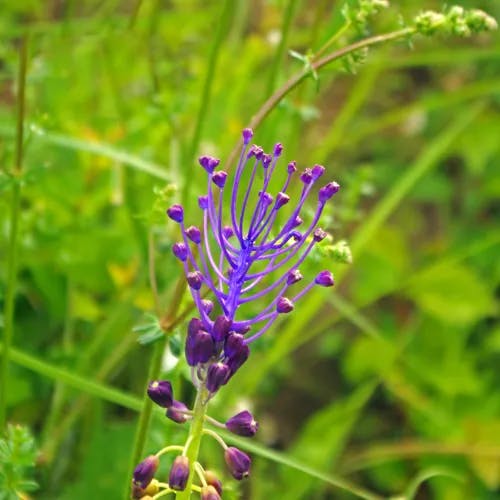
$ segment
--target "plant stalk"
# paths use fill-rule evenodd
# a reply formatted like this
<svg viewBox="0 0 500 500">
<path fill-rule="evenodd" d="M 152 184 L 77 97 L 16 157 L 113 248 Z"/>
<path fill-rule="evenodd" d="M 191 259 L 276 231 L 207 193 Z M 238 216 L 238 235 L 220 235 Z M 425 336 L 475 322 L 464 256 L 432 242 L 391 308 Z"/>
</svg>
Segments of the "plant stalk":
<svg viewBox="0 0 500 500">
<path fill-rule="evenodd" d="M 206 412 L 208 404 L 208 397 L 209 393 L 204 385 L 201 385 L 198 391 L 193 411 L 193 417 L 191 424 L 189 435 L 186 442 L 189 443 L 186 455 L 189 461 L 190 467 L 190 475 L 185 490 L 181 492 L 177 493 L 176 500 L 189 500 L 191 495 L 191 488 L 195 474 L 195 469 L 194 465 L 198 458 Z"/>
<path fill-rule="evenodd" d="M 25 95 L 27 64 L 27 39 L 23 37 L 19 50 L 19 65 L 17 87 L 17 116 L 15 162 L 12 173 L 13 183 L 11 202 L 10 223 L 9 240 L 7 254 L 7 274 L 6 291 L 4 307 L 4 321 L 3 350 L 0 383 L 0 433 L 5 428 L 7 420 L 7 389 L 9 385 L 9 360 L 14 330 L 14 316 L 15 294 L 18 260 L 17 261 L 21 194 L 21 180 L 23 157 L 25 102 Z"/>
</svg>

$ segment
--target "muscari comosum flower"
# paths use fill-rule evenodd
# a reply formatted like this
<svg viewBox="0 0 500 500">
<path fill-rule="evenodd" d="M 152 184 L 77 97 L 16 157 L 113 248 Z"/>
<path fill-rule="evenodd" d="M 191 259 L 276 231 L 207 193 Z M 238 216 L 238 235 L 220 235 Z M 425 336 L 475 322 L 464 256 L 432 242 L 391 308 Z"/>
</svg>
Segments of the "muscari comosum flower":
<svg viewBox="0 0 500 500">
<path fill-rule="evenodd" d="M 313 248 L 328 235 L 317 225 L 326 203 L 340 189 L 336 181 L 316 188 L 326 169 L 319 164 L 298 173 L 295 161 L 288 163 L 280 191 L 273 195 L 270 188 L 277 183 L 273 178 L 283 147 L 276 143 L 272 154 L 267 154 L 258 146 L 249 144 L 254 133 L 247 128 L 243 132 L 243 146 L 230 188 L 227 171 L 217 170 L 220 160 L 204 155 L 198 159 L 208 178 L 207 194 L 198 198 L 198 204 L 204 214 L 202 226 L 185 226 L 183 206 L 175 204 L 167 210 L 167 216 L 180 225 L 182 240 L 173 245 L 173 253 L 182 262 L 187 282 L 198 312 L 188 323 L 185 350 L 186 359 L 192 370 L 192 379 L 200 394 L 208 394 L 204 404 L 230 379 L 249 357 L 251 344 L 268 331 L 280 315 L 292 313 L 300 299 L 315 286 L 329 287 L 335 285 L 331 271 L 321 271 L 304 286 L 299 284 L 304 278 L 299 268 Z M 170 488 L 181 492 L 188 485 L 192 469 L 197 472 L 202 483 L 198 490 L 203 498 L 218 498 L 222 491 L 220 480 L 208 481 L 210 475 L 195 461 L 192 468 L 184 454 L 176 459 L 170 473 Z M 147 391 L 153 401 L 167 410 L 165 415 L 175 422 L 182 423 L 197 417 L 184 403 L 174 400 L 171 385 L 166 381 L 153 381 Z M 229 447 L 214 431 L 204 431 L 213 435 L 223 445 L 225 461 L 232 476 L 239 481 L 250 474 L 251 458 L 236 447 Z M 252 437 L 259 427 L 250 412 L 242 411 L 222 424 L 210 418 L 208 422 L 243 436 Z M 143 486 L 153 478 L 155 467 L 150 467 L 149 458 L 143 472 L 140 464 L 134 476 L 135 484 Z M 305 205 L 312 196 L 317 200 L 313 215 L 307 219 Z M 298 177 L 300 193 L 294 203 L 289 193 L 294 184 L 294 177 Z M 179 446 L 169 446 L 157 453 L 157 457 Z M 207 300 L 202 296 L 209 291 L 214 300 Z M 285 206 L 292 207 L 284 218 Z M 254 189 L 260 177 L 261 187 Z M 183 451 L 189 448 L 189 437 Z"/>
</svg>

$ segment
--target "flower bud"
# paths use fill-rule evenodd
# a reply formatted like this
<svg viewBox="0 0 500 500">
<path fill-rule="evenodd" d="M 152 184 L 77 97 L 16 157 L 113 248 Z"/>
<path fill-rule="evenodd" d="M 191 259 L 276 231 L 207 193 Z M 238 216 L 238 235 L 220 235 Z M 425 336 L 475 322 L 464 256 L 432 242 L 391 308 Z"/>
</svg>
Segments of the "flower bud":
<svg viewBox="0 0 500 500">
<path fill-rule="evenodd" d="M 234 447 L 229 447 L 225 450 L 224 455 L 225 461 L 229 469 L 231 474 L 235 479 L 240 480 L 249 475 L 251 463 L 251 460 L 249 456 L 240 450 Z"/>
<path fill-rule="evenodd" d="M 134 484 L 144 489 L 147 487 L 152 480 L 158 468 L 159 464 L 159 458 L 155 455 L 150 455 L 136 466 L 133 473 L 133 480 Z"/>
<path fill-rule="evenodd" d="M 182 206 L 178 204 L 175 204 L 168 208 L 166 214 L 167 212 L 168 217 L 172 220 L 179 223 L 183 221 L 183 215 L 184 215 Z"/>
<path fill-rule="evenodd" d="M 294 308 L 294 306 L 291 300 L 286 297 L 280 297 L 280 298 L 277 303 L 276 309 L 279 314 L 286 314 L 291 312 Z"/>
<path fill-rule="evenodd" d="M 226 383 L 229 378 L 231 372 L 229 367 L 223 363 L 219 362 L 213 364 L 208 368 L 206 380 L 206 387 L 211 393 L 215 393 L 220 387 Z"/>
<path fill-rule="evenodd" d="M 253 130 L 250 128 L 246 128 L 242 131 L 243 141 L 245 145 L 249 143 L 253 136 Z"/>
<path fill-rule="evenodd" d="M 272 156 L 268 154 L 263 154 L 261 158 L 262 163 L 264 168 L 268 168 L 271 163 L 272 159 Z"/>
<path fill-rule="evenodd" d="M 250 349 L 247 345 L 243 343 L 231 354 L 226 358 L 226 363 L 230 369 L 231 376 L 243 365 L 248 358 L 250 353 Z"/>
<path fill-rule="evenodd" d="M 173 399 L 173 394 L 172 387 L 170 382 L 165 380 L 159 381 L 154 380 L 150 383 L 147 390 L 147 393 L 151 400 L 163 408 L 167 408 L 172 405 Z"/>
<path fill-rule="evenodd" d="M 340 185 L 336 182 L 330 182 L 321 188 L 318 193 L 318 198 L 321 203 L 325 203 L 327 201 L 335 194 L 339 191 L 340 187 Z"/>
<path fill-rule="evenodd" d="M 300 177 L 301 181 L 306 185 L 311 183 L 313 179 L 312 172 L 310 168 L 306 168 Z"/>
<path fill-rule="evenodd" d="M 196 271 L 191 272 L 187 273 L 186 277 L 188 284 L 191 288 L 195 290 L 199 290 L 201 287 L 203 282 L 203 278 L 200 272 Z"/>
<path fill-rule="evenodd" d="M 200 229 L 195 226 L 189 226 L 185 231 L 187 236 L 190 240 L 196 244 L 199 244 L 201 241 L 201 233 Z"/>
<path fill-rule="evenodd" d="M 261 159 L 263 154 L 263 150 L 260 146 L 254 145 L 253 144 L 250 148 L 248 155 L 247 153 L 247 158 L 251 158 L 253 156 L 258 160 L 260 160 Z"/>
<path fill-rule="evenodd" d="M 198 330 L 203 329 L 203 325 L 202 321 L 198 318 L 194 317 L 189 321 L 187 331 L 188 329 L 188 336 L 195 334 Z"/>
<path fill-rule="evenodd" d="M 287 277 L 287 283 L 289 286 L 298 282 L 303 279 L 303 276 L 300 271 L 301 270 L 295 269 L 291 271 L 290 271 Z"/>
<path fill-rule="evenodd" d="M 273 152 L 274 157 L 278 157 L 282 154 L 283 148 L 282 144 L 280 143 L 276 143 L 278 144 L 275 144 Z"/>
<path fill-rule="evenodd" d="M 201 500 L 221 500 L 221 497 L 217 491 L 213 486 L 209 485 L 208 486 L 202 487 L 201 490 Z"/>
<path fill-rule="evenodd" d="M 206 363 L 214 353 L 214 342 L 212 336 L 207 332 L 200 329 L 187 340 L 186 345 L 186 358 L 191 366 L 194 366 L 201 363 Z"/>
<path fill-rule="evenodd" d="M 256 433 L 258 429 L 258 423 L 254 419 L 251 413 L 245 410 L 235 415 L 226 421 L 225 425 L 228 430 L 233 433 L 240 436 L 247 437 L 253 437 Z"/>
<path fill-rule="evenodd" d="M 269 206 L 273 201 L 273 197 L 270 193 L 264 192 L 262 193 L 261 191 L 260 196 L 262 201 L 264 205 Z"/>
<path fill-rule="evenodd" d="M 169 419 L 177 423 L 184 423 L 192 417 L 184 412 L 188 411 L 188 408 L 183 402 L 174 400 L 171 406 L 167 408 L 166 415 Z"/>
<path fill-rule="evenodd" d="M 321 242 L 325 237 L 326 239 L 327 234 L 323 229 L 319 228 L 316 228 L 313 234 L 313 238 L 315 242 Z"/>
<path fill-rule="evenodd" d="M 201 303 L 202 301 L 203 308 L 207 315 L 210 315 L 214 307 L 214 303 L 211 300 L 207 299 L 202 299 Z"/>
<path fill-rule="evenodd" d="M 183 491 L 186 487 L 187 482 L 189 477 L 190 471 L 189 461 L 187 457 L 180 455 L 182 456 L 177 456 L 173 463 L 172 467 L 170 471 L 168 484 L 171 489 L 178 491 Z"/>
<path fill-rule="evenodd" d="M 207 156 L 202 156 L 198 159 L 199 163 L 208 173 L 212 173 L 217 166 L 219 165 L 220 161 L 220 160 L 213 157 Z"/>
<path fill-rule="evenodd" d="M 315 283 L 321 286 L 326 287 L 330 287 L 334 285 L 334 279 L 333 275 L 330 271 L 324 270 L 326 271 L 322 271 L 316 276 L 315 281 Z"/>
<path fill-rule="evenodd" d="M 275 205 L 276 209 L 278 209 L 285 205 L 290 201 L 290 197 L 286 194 L 281 192 L 279 192 L 276 197 L 276 201 Z"/>
<path fill-rule="evenodd" d="M 215 172 L 212 176 L 212 180 L 218 187 L 222 189 L 225 185 L 227 178 L 227 172 L 223 171 L 217 171 L 219 172 Z"/>
<path fill-rule="evenodd" d="M 216 318 L 213 325 L 212 332 L 212 336 L 215 342 L 219 342 L 224 340 L 228 333 L 231 327 L 231 320 L 225 316 L 221 315 Z"/>
<path fill-rule="evenodd" d="M 216 490 L 219 495 L 222 495 L 222 491 L 223 491 L 221 482 L 215 474 L 215 473 L 207 469 L 204 473 L 207 484 L 211 486 Z"/>
<path fill-rule="evenodd" d="M 297 227 L 303 223 L 303 221 L 301 217 L 297 215 L 294 219 L 291 224 L 291 228 L 293 229 L 293 228 Z"/>
<path fill-rule="evenodd" d="M 182 261 L 186 261 L 188 255 L 188 251 L 186 246 L 185 244 L 181 242 L 176 242 L 172 247 L 172 251 L 176 258 L 177 258 Z"/>
<path fill-rule="evenodd" d="M 228 336 L 226 337 L 224 345 L 224 354 L 229 357 L 239 352 L 244 344 L 244 339 L 243 335 L 234 332 L 230 332 Z"/>
<path fill-rule="evenodd" d="M 208 207 L 208 196 L 204 195 L 198 197 L 198 203 L 199 207 L 203 210 L 206 210 Z"/>
<path fill-rule="evenodd" d="M 314 165 L 311 172 L 312 174 L 313 179 L 316 180 L 324 174 L 325 170 L 325 168 L 321 165 L 318 164 Z"/>
<path fill-rule="evenodd" d="M 296 163 L 297 162 L 293 161 L 289 163 L 288 163 L 287 167 L 287 171 L 290 175 L 291 174 L 297 171 Z"/>
</svg>

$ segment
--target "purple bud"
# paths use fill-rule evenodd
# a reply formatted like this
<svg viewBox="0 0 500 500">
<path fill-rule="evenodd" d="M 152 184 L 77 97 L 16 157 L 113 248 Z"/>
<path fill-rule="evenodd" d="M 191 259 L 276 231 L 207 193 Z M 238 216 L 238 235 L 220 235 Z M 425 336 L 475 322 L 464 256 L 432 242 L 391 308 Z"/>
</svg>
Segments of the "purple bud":
<svg viewBox="0 0 500 500">
<path fill-rule="evenodd" d="M 306 168 L 300 177 L 301 181 L 305 184 L 309 184 L 312 182 L 313 178 L 312 172 L 310 168 Z"/>
<path fill-rule="evenodd" d="M 279 157 L 282 153 L 283 149 L 283 147 L 281 143 L 276 143 L 274 147 L 273 154 L 275 157 Z"/>
<path fill-rule="evenodd" d="M 289 286 L 298 282 L 303 279 L 303 274 L 302 276 L 301 272 L 297 269 L 290 271 L 287 277 L 287 283 Z"/>
<path fill-rule="evenodd" d="M 202 302 L 203 308 L 207 315 L 210 315 L 214 307 L 214 303 L 210 300 L 208 299 L 204 299 L 200 302 Z"/>
<path fill-rule="evenodd" d="M 235 479 L 240 480 L 249 475 L 251 463 L 251 460 L 249 456 L 240 450 L 234 447 L 229 447 L 225 450 L 224 455 L 225 461 L 229 469 L 231 474 Z"/>
<path fill-rule="evenodd" d="M 242 131 L 243 141 L 246 146 L 249 143 L 253 136 L 253 130 L 250 128 L 246 128 Z"/>
<path fill-rule="evenodd" d="M 186 234 L 189 239 L 196 244 L 199 244 L 201 241 L 201 233 L 200 229 L 195 226 L 189 226 L 185 231 Z"/>
<path fill-rule="evenodd" d="M 224 171 L 216 171 L 212 176 L 212 180 L 220 189 L 224 188 L 228 174 Z"/>
<path fill-rule="evenodd" d="M 142 488 L 146 488 L 153 478 L 159 465 L 159 458 L 154 455 L 150 455 L 136 466 L 133 473 L 133 482 L 137 485 Z"/>
<path fill-rule="evenodd" d="M 286 297 L 280 297 L 280 298 L 277 303 L 276 309 L 279 314 L 286 314 L 291 312 L 294 308 L 294 306 L 291 300 Z"/>
<path fill-rule="evenodd" d="M 249 346 L 243 343 L 239 348 L 235 349 L 233 353 L 229 355 L 226 359 L 226 363 L 230 369 L 231 377 L 245 362 L 248 359 L 250 352 Z"/>
<path fill-rule="evenodd" d="M 188 412 L 188 407 L 183 403 L 179 401 L 174 400 L 172 405 L 168 408 L 166 412 L 166 416 L 171 420 L 177 423 L 184 423 L 192 417 L 184 412 Z"/>
<path fill-rule="evenodd" d="M 278 209 L 285 205 L 290 201 L 290 198 L 287 194 L 280 192 L 276 195 L 276 202 L 275 206 L 277 210 Z"/>
<path fill-rule="evenodd" d="M 188 336 L 191 336 L 198 332 L 198 330 L 203 329 L 203 325 L 202 321 L 198 318 L 192 318 L 189 323 L 188 326 Z"/>
<path fill-rule="evenodd" d="M 216 474 L 209 470 L 204 471 L 205 479 L 208 485 L 214 488 L 219 495 L 222 495 L 222 484 L 221 482 L 216 475 Z"/>
<path fill-rule="evenodd" d="M 194 366 L 200 363 L 206 363 L 214 353 L 214 342 L 211 335 L 207 332 L 201 329 L 186 340 L 186 358 L 191 366 Z"/>
<path fill-rule="evenodd" d="M 271 163 L 272 159 L 272 156 L 268 154 L 262 154 L 261 159 L 263 166 L 265 169 L 268 168 Z"/>
<path fill-rule="evenodd" d="M 181 455 L 176 457 L 173 463 L 172 467 L 170 471 L 168 483 L 170 488 L 177 491 L 183 491 L 186 487 L 190 472 L 190 468 L 189 461 L 187 457 Z"/>
<path fill-rule="evenodd" d="M 287 169 L 288 173 L 291 174 L 297 171 L 296 163 L 297 162 L 293 161 L 289 163 L 288 162 Z"/>
<path fill-rule="evenodd" d="M 203 210 L 206 210 L 208 207 L 208 196 L 204 195 L 198 197 L 198 203 L 199 207 Z"/>
<path fill-rule="evenodd" d="M 320 228 L 316 228 L 313 234 L 313 238 L 315 242 L 320 242 L 324 239 L 326 238 L 327 234 L 324 230 Z"/>
<path fill-rule="evenodd" d="M 172 251 L 175 256 L 176 257 L 183 262 L 186 261 L 188 255 L 188 251 L 187 247 L 184 243 L 180 242 L 176 243 L 172 246 Z"/>
<path fill-rule="evenodd" d="M 228 430 L 237 435 L 245 437 L 253 437 L 256 433 L 258 429 L 258 423 L 254 419 L 251 413 L 245 410 L 235 415 L 226 421 L 225 425 Z"/>
<path fill-rule="evenodd" d="M 264 204 L 264 205 L 269 206 L 273 201 L 273 197 L 270 193 L 264 192 L 259 192 L 261 199 Z"/>
<path fill-rule="evenodd" d="M 171 382 L 164 380 L 161 381 L 152 381 L 148 386 L 147 393 L 151 400 L 160 406 L 166 408 L 172 405 L 173 399 Z"/>
<path fill-rule="evenodd" d="M 330 271 L 324 270 L 326 271 L 322 271 L 316 276 L 315 281 L 315 283 L 321 286 L 328 287 L 330 287 L 334 285 L 334 279 L 333 275 Z"/>
<path fill-rule="evenodd" d="M 238 353 L 242 348 L 244 344 L 244 339 L 243 335 L 234 332 L 230 332 L 228 336 L 226 337 L 224 345 L 224 354 L 229 357 L 234 355 Z"/>
<path fill-rule="evenodd" d="M 196 271 L 193 271 L 186 274 L 187 281 L 190 287 L 195 290 L 199 290 L 201 288 L 203 281 L 203 277 L 200 272 Z"/>
<path fill-rule="evenodd" d="M 201 497 L 200 495 L 201 500 L 221 500 L 221 497 L 214 486 L 210 485 L 208 485 L 201 488 Z"/>
<path fill-rule="evenodd" d="M 231 327 L 232 323 L 230 319 L 225 316 L 221 315 L 215 319 L 212 331 L 212 336 L 215 342 L 219 342 L 224 340 L 228 333 Z"/>
<path fill-rule="evenodd" d="M 183 221 L 183 208 L 180 204 L 175 204 L 168 208 L 166 212 L 169 218 L 174 221 L 179 223 Z"/>
<path fill-rule="evenodd" d="M 301 217 L 297 215 L 294 220 L 291 224 L 291 227 L 292 229 L 299 226 L 303 223 L 303 221 Z"/>
<path fill-rule="evenodd" d="M 222 228 L 222 232 L 223 236 L 227 239 L 230 239 L 233 235 L 234 237 L 234 232 L 231 226 L 225 226 Z"/>
<path fill-rule="evenodd" d="M 217 166 L 219 165 L 220 161 L 220 160 L 213 157 L 207 156 L 201 156 L 198 160 L 200 164 L 208 173 L 212 173 Z"/>
<path fill-rule="evenodd" d="M 215 393 L 220 387 L 226 383 L 229 378 L 231 372 L 229 367 L 223 363 L 219 362 L 213 364 L 209 366 L 207 373 L 206 382 L 206 387 L 211 393 Z"/>
<path fill-rule="evenodd" d="M 260 147 L 256 145 L 252 145 L 250 148 L 248 155 L 247 153 L 247 158 L 251 158 L 253 156 L 258 160 L 262 158 L 263 153 L 263 149 Z"/>
<path fill-rule="evenodd" d="M 330 182 L 321 188 L 318 193 L 318 198 L 321 203 L 325 203 L 327 201 L 335 194 L 339 191 L 340 187 L 339 183 L 334 182 Z"/>
<path fill-rule="evenodd" d="M 321 165 L 317 164 L 313 166 L 312 171 L 312 175 L 314 180 L 316 180 L 323 175 L 325 171 L 325 167 L 324 167 Z"/>
</svg>

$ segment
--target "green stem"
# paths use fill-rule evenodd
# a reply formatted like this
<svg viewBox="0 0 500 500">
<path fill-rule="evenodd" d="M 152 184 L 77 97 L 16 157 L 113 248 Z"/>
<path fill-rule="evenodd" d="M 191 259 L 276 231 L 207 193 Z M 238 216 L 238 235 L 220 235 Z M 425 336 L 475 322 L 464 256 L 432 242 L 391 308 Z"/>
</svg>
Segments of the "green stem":
<svg viewBox="0 0 500 500">
<path fill-rule="evenodd" d="M 198 391 L 193 411 L 193 417 L 191 424 L 189 435 L 187 441 L 189 444 L 186 455 L 189 460 L 190 468 L 190 475 L 185 490 L 177 494 L 176 500 L 189 500 L 191 495 L 191 488 L 195 474 L 195 462 L 197 462 L 203 432 L 203 428 L 207 406 L 207 400 L 209 393 L 203 384 Z"/>
<path fill-rule="evenodd" d="M 314 71 L 318 71 L 332 62 L 360 49 L 403 38 L 410 36 L 416 32 L 415 28 L 411 27 L 396 31 L 370 37 L 359 41 L 337 50 L 318 60 L 312 63 L 310 70 L 303 70 L 297 73 L 293 76 L 271 96 L 266 100 L 255 115 L 251 119 L 248 126 L 255 130 L 279 103 L 293 90 Z M 225 170 L 230 170 L 236 156 L 240 150 L 240 142 L 238 142 L 231 152 L 225 166 Z"/>
<path fill-rule="evenodd" d="M 25 102 L 26 73 L 27 63 L 27 39 L 23 38 L 19 51 L 19 64 L 17 94 L 17 118 L 15 164 L 12 174 L 13 180 L 11 203 L 9 241 L 7 255 L 7 274 L 6 291 L 4 307 L 4 320 L 3 351 L 0 382 L 0 433 L 5 428 L 7 417 L 6 391 L 9 386 L 9 360 L 13 336 L 14 324 L 14 308 L 17 271 L 17 254 L 21 193 L 21 176 L 22 172 Z"/>
</svg>

